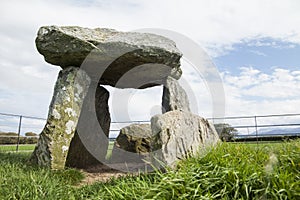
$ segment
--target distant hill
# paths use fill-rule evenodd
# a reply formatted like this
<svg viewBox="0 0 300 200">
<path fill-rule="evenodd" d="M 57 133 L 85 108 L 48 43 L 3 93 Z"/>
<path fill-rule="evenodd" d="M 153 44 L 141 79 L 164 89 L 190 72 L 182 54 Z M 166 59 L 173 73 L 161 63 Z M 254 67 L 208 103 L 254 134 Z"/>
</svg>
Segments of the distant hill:
<svg viewBox="0 0 300 200">
<path fill-rule="evenodd" d="M 274 128 L 262 129 L 258 130 L 258 134 L 261 135 L 272 135 L 289 134 L 300 134 L 300 127 L 296 127 L 298 128 Z M 252 133 L 254 135 L 257 133 L 254 133 L 256 132 Z"/>
<path fill-rule="evenodd" d="M 298 128 L 274 128 L 262 129 L 258 130 L 258 135 L 256 135 L 256 132 L 252 132 L 251 134 L 243 134 L 235 135 L 233 139 L 235 141 L 247 142 L 256 141 L 274 141 L 290 139 L 295 139 L 300 137 L 300 127 L 296 127 Z"/>
<path fill-rule="evenodd" d="M 300 127 L 294 128 L 279 128 L 273 127 L 275 128 L 269 128 L 259 129 L 258 131 L 258 135 L 279 135 L 292 134 L 292 135 L 296 134 L 300 134 Z M 236 136 L 238 137 L 239 135 L 246 136 L 246 135 L 249 136 L 255 136 L 256 134 L 256 132 L 253 132 L 249 134 L 237 134 Z"/>
</svg>

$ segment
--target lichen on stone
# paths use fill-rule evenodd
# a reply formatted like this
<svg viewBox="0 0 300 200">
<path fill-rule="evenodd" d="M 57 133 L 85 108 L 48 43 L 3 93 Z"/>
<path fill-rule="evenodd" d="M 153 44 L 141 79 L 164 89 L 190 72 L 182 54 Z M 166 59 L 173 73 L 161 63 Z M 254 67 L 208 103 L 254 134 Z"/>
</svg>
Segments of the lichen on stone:
<svg viewBox="0 0 300 200">
<path fill-rule="evenodd" d="M 90 78 L 86 74 L 86 73 L 78 68 L 72 67 L 68 67 L 60 72 L 55 86 L 54 93 L 49 110 L 49 113 L 46 125 L 41 134 L 37 145 L 32 155 L 32 161 L 42 166 L 47 166 L 53 169 L 62 169 L 64 168 L 69 147 L 71 140 L 74 135 L 76 127 L 80 114 L 82 104 L 90 83 Z"/>
<path fill-rule="evenodd" d="M 68 146 L 63 145 L 62 147 L 62 151 L 63 153 L 67 151 L 69 148 Z"/>
<path fill-rule="evenodd" d="M 54 108 L 52 114 L 54 118 L 59 120 L 61 117 L 61 116 L 57 110 L 55 109 Z"/>
<path fill-rule="evenodd" d="M 65 126 L 66 128 L 66 132 L 67 134 L 71 134 L 75 129 L 76 126 L 75 125 L 74 121 L 69 120 L 66 124 Z"/>
<path fill-rule="evenodd" d="M 65 112 L 66 113 L 70 116 L 76 117 L 77 115 L 75 111 L 71 108 L 67 108 L 64 110 Z"/>
</svg>

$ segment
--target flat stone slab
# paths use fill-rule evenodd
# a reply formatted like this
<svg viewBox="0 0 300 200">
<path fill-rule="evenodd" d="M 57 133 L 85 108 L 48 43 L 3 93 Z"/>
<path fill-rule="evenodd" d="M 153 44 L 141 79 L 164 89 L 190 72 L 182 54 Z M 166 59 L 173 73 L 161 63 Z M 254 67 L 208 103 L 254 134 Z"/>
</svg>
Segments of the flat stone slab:
<svg viewBox="0 0 300 200">
<path fill-rule="evenodd" d="M 144 88 L 162 84 L 164 79 L 169 75 L 179 80 L 182 73 L 180 67 L 180 59 L 182 55 L 180 51 L 176 48 L 175 42 L 162 36 L 148 33 L 126 32 L 121 32 L 111 29 L 98 28 L 92 29 L 75 26 L 44 26 L 39 29 L 36 41 L 36 45 L 39 53 L 43 55 L 46 61 L 51 64 L 60 66 L 64 68 L 71 66 L 84 68 L 92 79 L 100 80 L 100 84 L 110 85 L 120 88 Z M 125 79 L 119 80 L 125 75 Z"/>
</svg>

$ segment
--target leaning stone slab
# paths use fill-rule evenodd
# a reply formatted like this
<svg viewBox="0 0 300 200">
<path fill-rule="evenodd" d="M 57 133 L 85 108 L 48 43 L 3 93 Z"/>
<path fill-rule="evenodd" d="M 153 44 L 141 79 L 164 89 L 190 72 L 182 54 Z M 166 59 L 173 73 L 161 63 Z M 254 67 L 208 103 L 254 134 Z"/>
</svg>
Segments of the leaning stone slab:
<svg viewBox="0 0 300 200">
<path fill-rule="evenodd" d="M 162 162 L 166 165 L 172 167 L 176 167 L 176 162 L 189 156 L 193 156 L 204 152 L 215 145 L 220 141 L 217 133 L 213 125 L 211 124 L 205 119 L 193 114 L 188 112 L 175 111 L 171 111 L 161 115 L 157 115 L 151 118 L 151 124 L 152 134 L 156 135 L 156 138 L 153 142 L 152 148 L 159 149 L 153 153 L 154 158 Z"/>
<path fill-rule="evenodd" d="M 190 112 L 189 101 L 188 97 L 185 91 L 180 85 L 177 80 L 171 77 L 168 77 L 165 81 L 164 83 L 162 101 L 162 113 L 169 112 L 167 111 L 172 111 L 176 110 L 181 111 Z"/>
<path fill-rule="evenodd" d="M 66 167 L 72 167 L 84 169 L 88 168 L 94 165 L 99 165 L 105 158 L 107 152 L 108 144 L 108 138 L 111 120 L 109 110 L 108 101 L 109 97 L 109 93 L 104 87 L 95 85 L 91 85 L 85 98 L 83 103 L 82 110 L 80 115 L 75 134 L 71 142 L 66 162 Z M 97 88 L 91 88 L 95 86 Z"/>
<path fill-rule="evenodd" d="M 70 142 L 74 135 L 81 109 L 83 100 L 85 97 L 90 83 L 90 79 L 85 72 L 75 67 L 68 67 L 61 71 L 60 72 L 55 86 L 54 93 L 51 104 L 50 105 L 48 117 L 46 124 L 40 136 L 36 147 L 31 157 L 31 161 L 41 166 L 45 166 L 54 169 L 62 169 L 65 167 L 65 163 L 69 148 Z"/>
<path fill-rule="evenodd" d="M 84 67 L 90 77 L 95 80 L 100 80 L 100 84 L 110 85 L 121 88 L 144 88 L 162 84 L 163 80 L 168 76 L 172 76 L 177 79 L 181 76 L 180 61 L 182 54 L 176 47 L 175 43 L 169 39 L 155 34 L 131 32 L 119 32 L 115 30 L 100 28 L 92 29 L 75 26 L 44 26 L 39 29 L 36 41 L 36 45 L 38 50 L 44 57 L 47 62 L 51 64 L 58 65 L 65 69 L 68 66 Z M 129 72 L 127 81 L 123 80 L 122 84 L 118 84 L 119 79 Z"/>
</svg>

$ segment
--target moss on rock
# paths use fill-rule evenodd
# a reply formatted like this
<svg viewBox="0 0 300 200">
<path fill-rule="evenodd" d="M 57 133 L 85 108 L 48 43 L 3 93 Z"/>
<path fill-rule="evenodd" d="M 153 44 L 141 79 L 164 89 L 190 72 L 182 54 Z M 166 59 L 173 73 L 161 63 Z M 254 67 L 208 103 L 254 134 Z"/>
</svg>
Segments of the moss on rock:
<svg viewBox="0 0 300 200">
<path fill-rule="evenodd" d="M 55 86 L 54 93 L 50 107 L 47 122 L 41 134 L 37 145 L 31 157 L 31 161 L 42 166 L 46 166 L 55 169 L 62 169 L 65 167 L 65 163 L 70 143 L 74 135 L 81 109 L 83 100 L 86 95 L 90 82 L 90 78 L 86 74 L 86 73 L 78 68 L 72 67 L 68 67 L 60 72 Z"/>
</svg>

